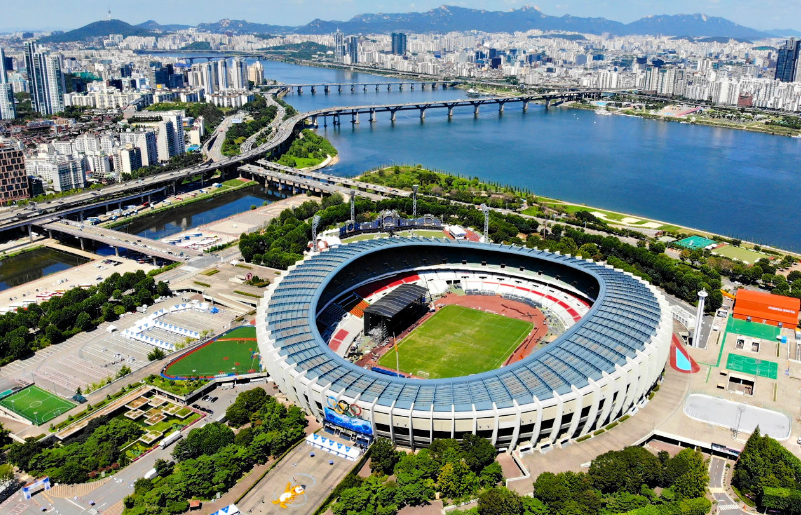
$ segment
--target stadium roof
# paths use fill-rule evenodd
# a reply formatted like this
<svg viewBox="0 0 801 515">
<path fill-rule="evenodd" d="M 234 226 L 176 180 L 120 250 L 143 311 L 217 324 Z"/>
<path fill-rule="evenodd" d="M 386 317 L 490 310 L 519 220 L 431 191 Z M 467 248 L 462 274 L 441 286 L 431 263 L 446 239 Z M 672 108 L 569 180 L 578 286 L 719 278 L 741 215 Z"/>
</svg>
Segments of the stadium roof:
<svg viewBox="0 0 801 515">
<path fill-rule="evenodd" d="M 430 239 L 417 237 L 367 240 L 334 248 L 306 259 L 281 278 L 268 300 L 266 327 L 279 354 L 300 373 L 335 392 L 341 392 L 365 402 L 398 408 L 444 412 L 501 409 L 531 403 L 534 396 L 541 401 L 589 385 L 589 380 L 598 380 L 606 373 L 613 373 L 642 350 L 656 333 L 662 318 L 659 301 L 651 288 L 636 278 L 598 263 L 540 250 L 504 245 Z M 533 269 L 547 263 L 590 276 L 598 282 L 599 288 L 595 303 L 587 314 L 555 341 L 535 351 L 525 359 L 495 370 L 464 377 L 424 380 L 386 376 L 360 367 L 336 355 L 319 334 L 315 323 L 321 297 L 328 284 L 355 280 L 337 275 L 347 266 L 386 250 L 395 260 L 395 268 L 372 272 L 373 277 L 417 268 L 400 262 L 413 257 L 432 256 L 447 252 L 451 257 L 466 255 L 469 251 L 530 260 Z M 360 285 L 355 282 L 343 286 L 342 292 Z"/>
<path fill-rule="evenodd" d="M 412 303 L 416 302 L 428 294 L 428 290 L 421 286 L 414 284 L 403 284 L 373 304 L 364 309 L 365 314 L 378 315 L 387 318 L 392 318 Z"/>
</svg>

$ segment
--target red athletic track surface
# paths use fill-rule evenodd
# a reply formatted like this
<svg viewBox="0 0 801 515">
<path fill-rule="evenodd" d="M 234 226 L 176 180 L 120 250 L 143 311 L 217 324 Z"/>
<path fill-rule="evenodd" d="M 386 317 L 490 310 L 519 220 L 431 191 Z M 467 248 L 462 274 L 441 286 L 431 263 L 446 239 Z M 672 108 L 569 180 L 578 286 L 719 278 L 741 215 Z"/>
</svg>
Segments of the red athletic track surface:
<svg viewBox="0 0 801 515">
<path fill-rule="evenodd" d="M 682 373 L 697 373 L 701 368 L 682 346 L 681 340 L 673 333 L 670 353 L 670 357 L 669 359 L 671 367 L 675 370 Z M 691 370 L 685 370 L 678 367 L 676 360 L 676 353 L 678 352 L 682 353 L 689 361 L 691 366 Z"/>
</svg>

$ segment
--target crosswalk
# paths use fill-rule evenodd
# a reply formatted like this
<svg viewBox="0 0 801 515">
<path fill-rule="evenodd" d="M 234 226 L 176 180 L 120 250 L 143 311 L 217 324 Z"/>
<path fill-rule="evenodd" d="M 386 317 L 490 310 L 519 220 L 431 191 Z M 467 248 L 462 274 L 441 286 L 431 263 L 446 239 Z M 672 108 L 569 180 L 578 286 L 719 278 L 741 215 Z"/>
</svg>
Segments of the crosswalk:
<svg viewBox="0 0 801 515">
<path fill-rule="evenodd" d="M 732 503 L 728 503 L 724 504 L 718 504 L 719 513 L 720 512 L 735 510 L 740 510 L 740 506 L 738 504 Z"/>
</svg>

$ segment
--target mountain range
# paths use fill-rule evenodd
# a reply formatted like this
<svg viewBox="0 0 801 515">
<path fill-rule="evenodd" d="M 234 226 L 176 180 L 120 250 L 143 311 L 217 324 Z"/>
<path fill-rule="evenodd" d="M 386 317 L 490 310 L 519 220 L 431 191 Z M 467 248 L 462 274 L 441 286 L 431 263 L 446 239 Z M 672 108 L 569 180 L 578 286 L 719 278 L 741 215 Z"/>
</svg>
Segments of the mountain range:
<svg viewBox="0 0 801 515">
<path fill-rule="evenodd" d="M 328 21 L 316 19 L 306 25 L 295 27 L 248 22 L 244 20 L 224 19 L 214 23 L 202 23 L 197 26 L 199 30 L 218 33 L 297 34 L 327 34 L 339 30 L 347 34 L 382 33 L 401 31 L 416 33 L 460 31 L 506 32 L 525 31 L 536 29 L 546 31 L 568 31 L 593 34 L 634 35 L 661 35 L 691 37 L 718 37 L 748 39 L 757 39 L 799 35 L 797 31 L 789 29 L 763 31 L 740 25 L 724 18 L 697 14 L 688 14 L 648 16 L 627 24 L 604 18 L 547 15 L 536 8 L 527 6 L 507 11 L 491 11 L 444 5 L 425 12 L 360 14 L 346 21 Z M 79 29 L 49 36 L 46 41 L 55 42 L 77 41 L 110 34 L 137 35 L 151 35 L 184 29 L 191 26 L 177 24 L 161 25 L 152 20 L 136 25 L 130 25 L 118 19 L 92 23 Z"/>
</svg>

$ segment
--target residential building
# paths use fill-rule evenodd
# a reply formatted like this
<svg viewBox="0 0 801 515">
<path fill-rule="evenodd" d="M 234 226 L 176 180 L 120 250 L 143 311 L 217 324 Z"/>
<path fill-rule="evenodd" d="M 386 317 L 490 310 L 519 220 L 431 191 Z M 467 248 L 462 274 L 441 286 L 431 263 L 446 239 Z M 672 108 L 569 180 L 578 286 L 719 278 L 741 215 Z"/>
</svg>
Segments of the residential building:
<svg viewBox="0 0 801 515">
<path fill-rule="evenodd" d="M 239 90 L 248 89 L 246 63 L 240 56 L 233 59 L 230 71 L 230 80 L 229 85 L 231 89 Z"/>
<path fill-rule="evenodd" d="M 247 68 L 248 74 L 248 80 L 253 83 L 256 87 L 264 84 L 264 68 L 260 61 L 256 61 L 255 63 Z"/>
<path fill-rule="evenodd" d="M 800 60 L 799 55 L 801 52 L 801 39 L 790 38 L 786 41 L 784 46 L 778 49 L 777 63 L 775 75 L 775 79 L 784 82 L 794 82 L 797 78 L 801 78 L 797 72 Z"/>
<path fill-rule="evenodd" d="M 172 121 L 164 120 L 158 124 L 157 151 L 158 160 L 164 162 L 168 161 L 175 155 L 176 137 L 175 127 Z"/>
<path fill-rule="evenodd" d="M 347 56 L 349 59 L 349 64 L 355 64 L 359 63 L 359 36 L 349 36 L 346 40 L 346 46 Z"/>
<path fill-rule="evenodd" d="M 117 171 L 122 174 L 130 174 L 134 171 L 142 167 L 142 156 L 140 148 L 129 143 L 126 147 L 120 150 L 120 167 Z"/>
<path fill-rule="evenodd" d="M 12 146 L 0 143 L 0 202 L 6 204 L 18 200 L 24 199 L 29 197 L 28 181 L 25 166 L 25 159 L 22 151 Z"/>
<path fill-rule="evenodd" d="M 75 189 L 81 189 L 85 188 L 86 184 L 85 174 L 82 160 L 71 157 L 66 158 L 58 158 L 56 161 L 56 170 L 52 177 L 52 183 L 53 189 L 57 192 L 67 191 Z"/>
<path fill-rule="evenodd" d="M 33 109 L 44 115 L 50 115 L 58 113 L 64 110 L 64 94 L 66 89 L 59 56 L 38 50 L 34 42 L 25 42 L 25 57 L 26 67 L 30 84 L 31 101 Z"/>
<path fill-rule="evenodd" d="M 336 62 L 343 62 L 345 53 L 345 43 L 344 34 L 337 30 L 334 36 L 334 57 Z"/>
</svg>

